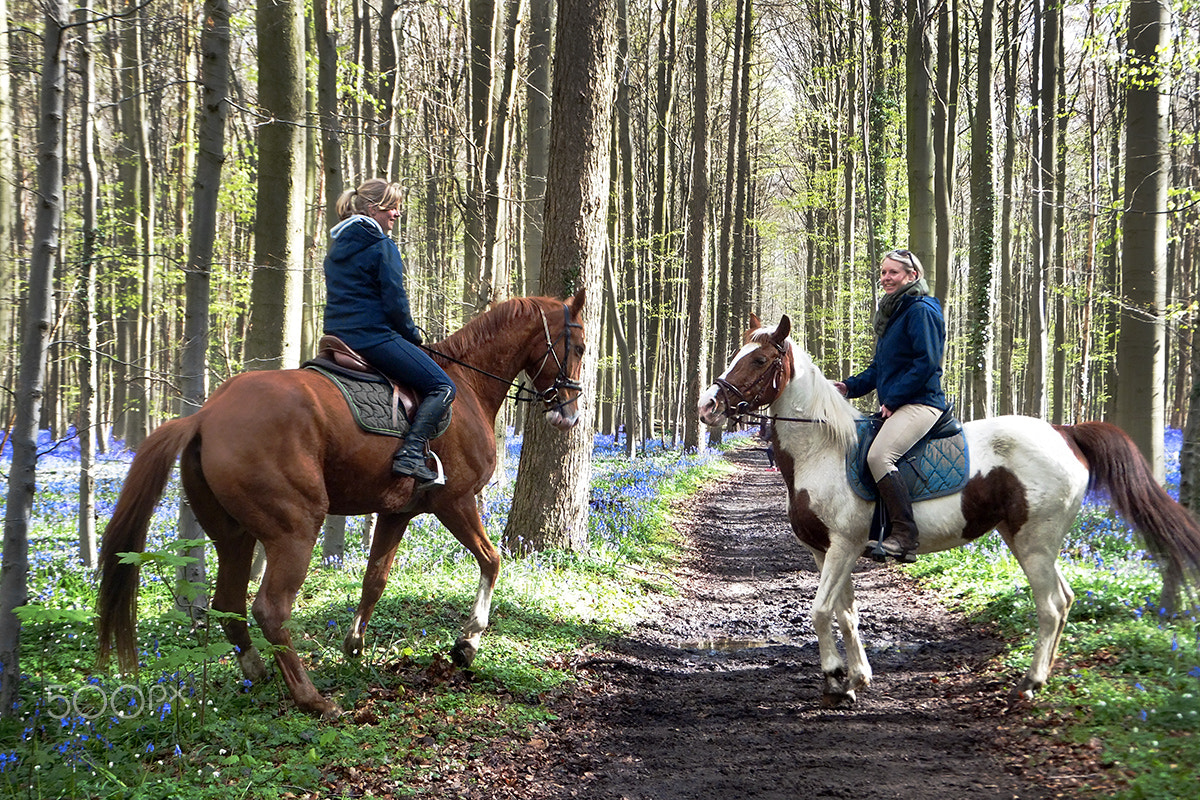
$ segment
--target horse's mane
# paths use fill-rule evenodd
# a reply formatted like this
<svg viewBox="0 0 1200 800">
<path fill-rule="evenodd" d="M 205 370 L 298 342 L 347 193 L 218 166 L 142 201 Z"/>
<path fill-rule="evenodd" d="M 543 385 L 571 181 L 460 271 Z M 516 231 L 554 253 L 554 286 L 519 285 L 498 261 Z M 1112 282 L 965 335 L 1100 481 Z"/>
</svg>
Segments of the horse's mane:
<svg viewBox="0 0 1200 800">
<path fill-rule="evenodd" d="M 791 380 L 779 399 L 791 407 L 784 413 L 780 413 L 781 418 L 793 414 L 797 416 L 820 421 L 826 424 L 816 426 L 825 439 L 832 445 L 845 450 L 855 447 L 858 439 L 857 422 L 863 415 L 844 398 L 826 377 L 807 352 L 789 338 L 787 342 L 792 362 Z"/>
<path fill-rule="evenodd" d="M 462 359 L 479 350 L 487 347 L 498 338 L 511 332 L 512 324 L 515 320 L 527 318 L 536 319 L 541 312 L 541 306 L 546 302 L 546 298 L 519 297 L 510 299 L 494 306 L 472 320 L 438 344 L 437 350 L 455 358 Z"/>
</svg>

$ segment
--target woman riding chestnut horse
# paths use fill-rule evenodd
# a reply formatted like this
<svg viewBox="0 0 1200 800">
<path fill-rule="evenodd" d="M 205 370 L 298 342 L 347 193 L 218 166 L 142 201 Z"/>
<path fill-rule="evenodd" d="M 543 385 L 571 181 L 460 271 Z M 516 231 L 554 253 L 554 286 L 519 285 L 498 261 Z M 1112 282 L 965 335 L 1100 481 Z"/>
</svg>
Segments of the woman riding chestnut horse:
<svg viewBox="0 0 1200 800">
<path fill-rule="evenodd" d="M 492 475 L 496 462 L 493 425 L 516 376 L 523 370 L 531 380 L 551 426 L 567 431 L 578 421 L 579 372 L 585 344 L 580 319 L 584 304 L 583 290 L 565 302 L 549 298 L 514 298 L 484 313 L 434 348 L 439 363 L 459 389 L 447 431 L 430 445 L 445 467 L 446 485 L 414 495 L 414 478 L 393 472 L 394 438 L 362 432 L 337 386 L 317 371 L 303 369 L 244 373 L 223 384 L 197 413 L 166 423 L 145 440 L 133 462 L 102 543 L 99 624 L 101 657 L 115 649 L 123 666 L 133 667 L 138 658 L 136 597 L 139 583 L 137 566 L 120 561 L 123 553 L 144 550 L 150 517 L 179 455 L 182 486 L 194 514 L 215 546 L 219 565 L 211 608 L 225 613 L 221 621 L 247 679 L 263 679 L 267 668 L 251 641 L 245 616 L 248 583 L 255 544 L 262 543 L 266 553 L 266 571 L 252 608 L 297 707 L 320 716 L 337 716 L 339 707 L 316 690 L 295 650 L 288 624 L 326 514 L 379 514 L 364 577 L 361 603 L 343 647 L 350 656 L 361 652 L 365 627 L 384 589 L 395 552 L 411 518 L 430 512 L 475 556 L 481 571 L 474 607 L 450 655 L 460 667 L 471 664 L 489 620 L 491 598 L 499 575 L 500 556 L 484 530 L 475 499 Z"/>
</svg>

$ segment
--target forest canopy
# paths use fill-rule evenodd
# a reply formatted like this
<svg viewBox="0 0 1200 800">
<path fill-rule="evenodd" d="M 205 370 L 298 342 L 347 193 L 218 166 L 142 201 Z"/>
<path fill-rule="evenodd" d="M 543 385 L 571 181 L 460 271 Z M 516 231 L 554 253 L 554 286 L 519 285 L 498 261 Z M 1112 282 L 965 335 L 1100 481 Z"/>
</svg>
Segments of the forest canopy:
<svg viewBox="0 0 1200 800">
<path fill-rule="evenodd" d="M 1193 384 L 1200 211 L 1200 25 L 1194 3 L 1174 2 L 1165 13 L 1157 60 L 1138 62 L 1129 20 L 1139 3 L 966 0 L 850 3 L 732 0 L 711 5 L 704 70 L 697 70 L 695 7 L 675 0 L 610 5 L 617 54 L 608 214 L 608 265 L 595 423 L 602 430 L 676 439 L 685 415 L 685 341 L 698 326 L 689 317 L 689 276 L 703 268 L 704 383 L 722 367 L 754 312 L 771 325 L 784 312 L 798 322 L 796 334 L 832 378 L 860 369 L 869 358 L 877 258 L 898 245 L 920 251 L 948 319 L 947 388 L 964 417 L 1016 411 L 1068 422 L 1115 415 L 1122 313 L 1150 318 L 1157 332 L 1162 425 L 1182 428 Z M 286 302 L 295 306 L 286 360 L 307 358 L 320 331 L 321 277 L 331 194 L 376 174 L 401 183 L 407 192 L 395 235 L 405 259 L 416 321 L 437 340 L 498 298 L 541 292 L 541 204 L 545 183 L 556 5 L 548 0 L 281 4 L 304 16 L 301 47 L 260 40 L 263 4 L 95 0 L 74 11 L 67 31 L 62 223 L 41 427 L 63 436 L 79 418 L 81 368 L 96 363 L 97 441 L 109 430 L 134 445 L 159 421 L 184 411 L 187 278 L 203 114 L 225 114 L 210 264 L 204 383 L 211 387 L 247 367 L 255 269 L 265 263 L 256 227 L 277 208 L 261 191 L 268 132 L 283 124 L 301 138 L 302 157 L 294 168 L 303 237 Z M 42 4 L 10 3 L 0 63 L 0 320 L 4 385 L 15 386 L 36 207 Z M 1134 298 L 1123 237 L 1135 187 L 1128 183 L 1137 94 L 1147 88 L 1163 99 L 1164 240 L 1153 308 Z M 695 131 L 707 131 L 707 227 L 700 267 L 687 254 Z M 227 88 L 213 106 L 201 35 L 222 7 L 230 9 Z M 274 100 L 282 74 L 302 91 L 296 119 L 281 119 Z M 707 75 L 707 119 L 695 126 L 695 76 Z"/>
</svg>

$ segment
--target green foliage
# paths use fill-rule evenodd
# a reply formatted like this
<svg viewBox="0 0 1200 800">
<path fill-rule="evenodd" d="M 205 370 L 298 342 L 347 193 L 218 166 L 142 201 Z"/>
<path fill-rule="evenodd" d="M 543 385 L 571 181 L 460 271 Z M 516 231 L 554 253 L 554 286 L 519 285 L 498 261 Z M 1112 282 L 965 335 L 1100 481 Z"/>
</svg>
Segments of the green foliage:
<svg viewBox="0 0 1200 800">
<path fill-rule="evenodd" d="M 190 562 L 186 543 L 172 542 L 175 514 L 161 512 L 152 520 L 149 552 L 121 557 L 143 568 L 139 604 L 139 671 L 135 676 L 95 669 L 95 583 L 68 554 L 72 543 L 66 533 L 72 516 L 46 497 L 39 507 L 53 522 L 35 521 L 35 559 L 43 572 L 37 600 L 22 610 L 26 678 L 18 718 L 0 726 L 0 797 L 66 798 L 105 797 L 139 798 L 275 798 L 311 792 L 326 794 L 370 775 L 370 784 L 405 796 L 443 770 L 464 771 L 474 753 L 497 736 L 531 738 L 550 715 L 544 701 L 573 680 L 573 655 L 626 630 L 648 596 L 670 584 L 658 570 L 677 556 L 666 510 L 671 498 L 694 491 L 713 470 L 710 458 L 661 452 L 647 459 L 598 458 L 589 553 L 550 552 L 507 561 L 493 604 L 491 624 L 471 672 L 452 671 L 444 659 L 474 598 L 479 571 L 470 555 L 435 521 L 423 517 L 410 527 L 367 633 L 363 655 L 355 661 L 342 655 L 342 640 L 357 603 L 366 556 L 360 545 L 351 548 L 340 569 L 315 563 L 297 605 L 292 627 L 297 649 L 318 688 L 339 703 L 349 717 L 327 724 L 296 711 L 279 676 L 257 685 L 244 680 L 218 623 L 240 616 L 209 611 L 203 624 L 195 625 L 175 608 L 175 569 Z M 493 537 L 504 529 L 507 499 L 490 497 L 484 521 Z M 251 619 L 251 639 L 268 660 L 272 651 Z M 173 486 L 164 504 L 171 513 L 179 498 Z M 71 492 L 71 486 L 49 483 L 49 490 Z"/>
<path fill-rule="evenodd" d="M 1056 716 L 1068 722 L 1058 735 L 1073 743 L 1103 743 L 1102 764 L 1121 788 L 1116 798 L 1192 798 L 1200 779 L 1200 629 L 1194 614 L 1169 619 L 1157 604 L 1162 580 L 1125 527 L 1106 510 L 1088 505 L 1080 518 L 1059 563 L 1076 596 L 1056 665 L 1033 713 Z M 1028 667 L 1037 625 L 1028 583 L 996 534 L 969 546 L 922 559 L 910 569 L 944 597 L 983 620 L 994 621 L 1014 643 L 1002 666 L 1015 675 Z"/>
</svg>

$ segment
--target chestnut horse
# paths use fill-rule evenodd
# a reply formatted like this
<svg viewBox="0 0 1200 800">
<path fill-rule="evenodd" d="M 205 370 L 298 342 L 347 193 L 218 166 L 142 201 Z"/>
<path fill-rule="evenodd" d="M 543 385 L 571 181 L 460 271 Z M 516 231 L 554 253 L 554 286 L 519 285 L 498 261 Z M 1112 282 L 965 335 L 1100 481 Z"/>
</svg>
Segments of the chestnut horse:
<svg viewBox="0 0 1200 800">
<path fill-rule="evenodd" d="M 1149 550 L 1169 573 L 1194 583 L 1200 568 L 1200 526 L 1154 481 L 1152 471 L 1130 438 L 1114 425 L 1095 421 L 1059 427 L 1031 417 L 1005 416 L 963 424 L 970 455 L 970 476 L 961 493 L 915 503 L 914 512 L 920 534 L 921 554 L 962 546 L 996 529 L 1018 561 L 1031 586 L 1038 619 L 1037 639 L 1030 667 L 1012 694 L 1029 699 L 1047 680 L 1074 596 L 1055 562 L 1090 485 L 1107 491 L 1115 508 L 1138 529 Z M 814 364 L 810 356 L 787 337 L 792 324 L 785 314 L 776 328 L 764 328 L 754 316 L 744 344 L 725 372 L 699 399 L 700 418 L 710 426 L 769 406 L 766 417 L 774 420 L 773 442 L 779 469 L 787 484 L 788 519 L 796 537 L 813 555 L 821 575 L 811 611 L 824 678 L 822 702 L 830 707 L 855 701 L 855 691 L 869 685 L 872 673 L 859 633 L 851 572 L 867 544 L 874 505 L 854 493 L 846 474 L 847 451 L 857 447 L 856 421 L 862 417 Z M 832 624 L 835 616 L 842 634 L 847 660 L 839 655 Z"/>
<path fill-rule="evenodd" d="M 475 501 L 496 466 L 494 421 L 518 373 L 526 371 L 553 427 L 567 431 L 578 421 L 578 377 L 585 344 L 579 320 L 585 297 L 582 290 L 566 302 L 548 298 L 514 298 L 486 312 L 431 350 L 458 387 L 451 424 L 430 446 L 445 466 L 446 484 L 414 495 L 414 479 L 393 477 L 389 468 L 397 440 L 360 431 L 340 390 L 327 378 L 309 369 L 241 373 L 221 386 L 197 413 L 165 423 L 143 442 L 134 460 L 103 539 L 98 613 L 101 661 L 115 648 L 123 667 L 135 667 L 138 567 L 120 562 L 121 553 L 144 550 L 149 520 L 179 455 L 182 487 L 197 519 L 214 543 L 219 564 L 211 608 L 232 616 L 221 621 L 245 676 L 254 681 L 264 677 L 267 669 L 250 638 L 245 615 L 252 556 L 257 542 L 264 546 L 267 567 L 252 609 L 298 708 L 330 718 L 340 709 L 316 690 L 294 649 L 288 623 L 326 515 L 379 514 L 364 576 L 361 602 L 343 647 L 349 656 L 361 653 L 364 630 L 383 591 L 397 547 L 411 519 L 430 512 L 475 556 L 481 572 L 473 609 L 450 655 L 457 666 L 469 666 L 478 649 L 499 573 L 500 555 L 487 536 Z"/>
</svg>

